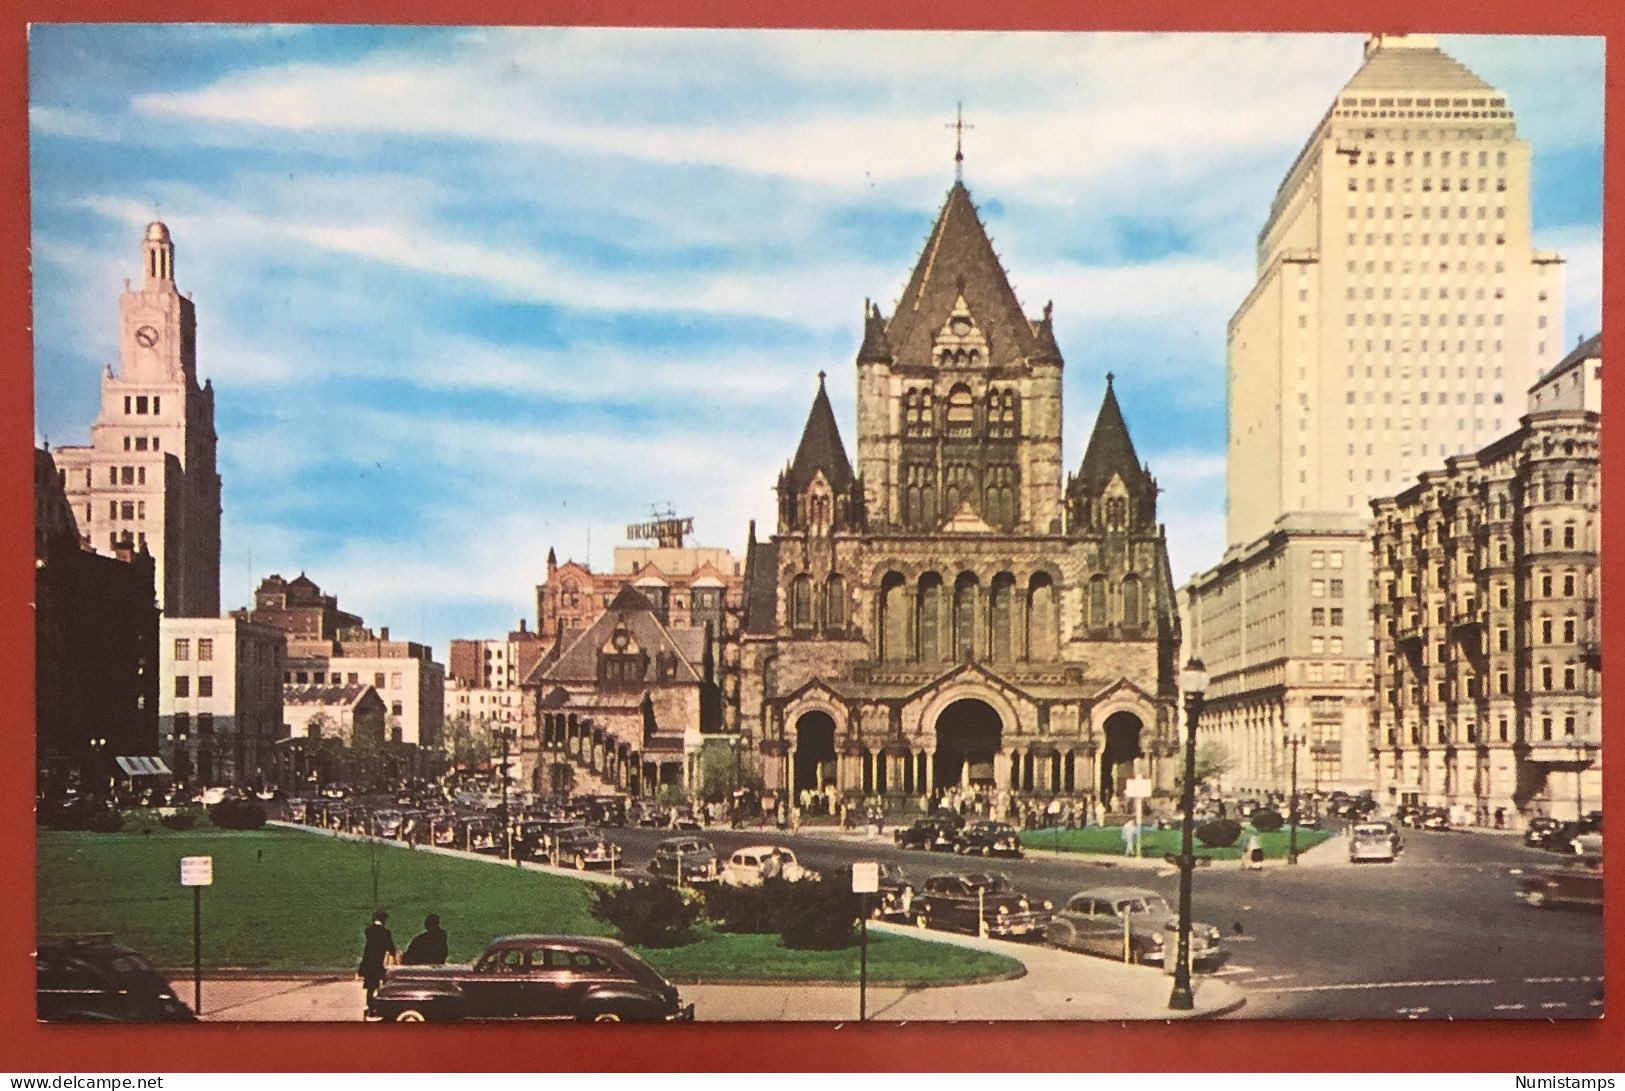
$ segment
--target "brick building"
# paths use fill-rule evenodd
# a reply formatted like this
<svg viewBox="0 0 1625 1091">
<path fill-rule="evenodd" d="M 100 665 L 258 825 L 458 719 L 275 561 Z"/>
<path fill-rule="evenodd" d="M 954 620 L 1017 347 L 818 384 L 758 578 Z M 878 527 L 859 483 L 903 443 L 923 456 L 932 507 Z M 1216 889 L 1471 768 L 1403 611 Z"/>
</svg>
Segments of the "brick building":
<svg viewBox="0 0 1625 1091">
<path fill-rule="evenodd" d="M 287 640 L 282 630 L 236 617 L 217 618 L 163 618 L 160 627 L 160 677 L 163 682 L 159 697 L 160 753 L 179 779 L 209 785 L 233 784 L 262 787 L 277 778 L 276 744 L 287 736 L 283 713 L 283 674 Z"/>
</svg>

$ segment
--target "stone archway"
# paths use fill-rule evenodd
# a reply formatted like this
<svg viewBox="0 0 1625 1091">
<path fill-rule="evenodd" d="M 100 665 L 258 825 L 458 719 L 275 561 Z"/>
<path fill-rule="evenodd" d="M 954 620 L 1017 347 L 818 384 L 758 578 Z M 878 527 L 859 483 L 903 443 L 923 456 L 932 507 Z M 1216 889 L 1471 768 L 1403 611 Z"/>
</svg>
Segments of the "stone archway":
<svg viewBox="0 0 1625 1091">
<path fill-rule="evenodd" d="M 804 790 L 819 791 L 825 784 L 835 783 L 837 755 L 835 743 L 836 725 L 832 716 L 825 711 L 813 710 L 804 713 L 796 720 L 791 782 L 792 794 L 797 797 Z"/>
<path fill-rule="evenodd" d="M 936 748 L 932 756 L 932 786 L 942 788 L 963 784 L 995 786 L 994 761 L 1002 745 L 1002 719 L 995 709 L 978 698 L 962 698 L 951 703 L 937 716 L 935 727 Z"/>
<path fill-rule="evenodd" d="M 1109 798 L 1120 791 L 1121 785 L 1117 784 L 1120 767 L 1142 756 L 1141 740 L 1144 726 L 1140 718 L 1132 712 L 1122 710 L 1109 715 L 1103 725 L 1105 744 L 1100 763 L 1100 792 L 1102 798 Z"/>
</svg>

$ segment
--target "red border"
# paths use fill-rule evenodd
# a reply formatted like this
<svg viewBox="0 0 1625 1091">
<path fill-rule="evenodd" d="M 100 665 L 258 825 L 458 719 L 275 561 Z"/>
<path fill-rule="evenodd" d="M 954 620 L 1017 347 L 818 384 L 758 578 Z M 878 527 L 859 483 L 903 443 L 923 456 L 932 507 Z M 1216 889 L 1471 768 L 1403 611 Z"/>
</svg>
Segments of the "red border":
<svg viewBox="0 0 1625 1091">
<path fill-rule="evenodd" d="M 982 1070 L 1619 1071 L 1625 1068 L 1625 1035 L 1603 1023 L 1426 1023 L 1131 1025 L 1056 1024 L 871 1027 L 740 1025 L 669 1028 L 560 1028 L 522 1033 L 431 1027 L 405 1031 L 357 1026 L 208 1026 L 187 1030 L 40 1027 L 33 1020 L 30 938 L 33 933 L 32 747 L 31 476 L 32 408 L 26 100 L 26 30 L 28 21 L 240 20 L 532 24 L 1080 30 L 1403 31 L 1606 35 L 1621 49 L 1625 5 L 1569 0 L 1532 6 L 1520 0 L 1478 0 L 1472 5 L 1394 0 L 1351 0 L 1322 10 L 1281 0 L 1145 0 L 1130 7 L 1074 7 L 1057 0 L 963 0 L 950 6 L 918 0 L 781 0 L 772 6 L 750 0 L 569 0 L 544 6 L 524 0 L 466 0 L 454 6 L 419 0 L 174 0 L 158 9 L 145 0 L 25 0 L 0 18 L 0 134 L 5 137 L 0 189 L 5 261 L 0 261 L 0 353 L 8 381 L 0 385 L 0 492 L 11 515 L 0 529 L 0 664 L 0 708 L 4 708 L 0 769 L 0 874 L 7 875 L 4 919 L 14 922 L 0 946 L 0 1033 L 8 1065 L 47 1073 L 96 1067 L 112 1071 L 625 1070 Z M 1617 272 L 1625 250 L 1625 196 L 1621 184 L 1625 83 L 1608 80 L 1605 266 Z M 1609 588 L 1625 554 L 1620 480 L 1605 478 L 1605 574 Z M 1625 294 L 1617 277 L 1605 280 L 1604 315 L 1625 318 Z M 1616 841 L 1624 792 L 1615 774 L 1604 789 Z M 1625 413 L 1611 412 L 1605 421 L 1605 450 L 1619 452 Z M 1621 895 L 1614 890 L 1607 912 L 1607 933 L 1623 938 Z M 1620 939 L 1607 947 L 1608 974 L 1625 982 Z M 1605 680 L 1605 708 L 1618 709 L 1623 673 Z M 1605 610 L 1608 639 L 1625 630 L 1620 610 Z M 1609 742 L 1620 744 L 1625 733 L 1609 724 Z"/>
</svg>

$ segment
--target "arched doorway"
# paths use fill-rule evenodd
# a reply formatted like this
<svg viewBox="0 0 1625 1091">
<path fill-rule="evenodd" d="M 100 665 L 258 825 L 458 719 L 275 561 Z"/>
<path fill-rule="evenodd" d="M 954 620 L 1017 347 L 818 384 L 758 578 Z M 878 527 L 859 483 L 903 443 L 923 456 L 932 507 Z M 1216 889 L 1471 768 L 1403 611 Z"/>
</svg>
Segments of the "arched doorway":
<svg viewBox="0 0 1625 1091">
<path fill-rule="evenodd" d="M 795 746 L 792 763 L 792 792 L 798 796 L 804 790 L 819 791 L 825 785 L 834 782 L 836 773 L 835 722 L 829 714 L 821 711 L 810 711 L 797 718 L 795 730 Z"/>
<path fill-rule="evenodd" d="M 1002 744 L 1002 721 L 997 712 L 982 700 L 967 698 L 952 702 L 938 717 L 936 723 L 936 748 L 933 755 L 932 786 L 944 788 L 965 784 L 994 786 L 994 758 Z"/>
<path fill-rule="evenodd" d="M 1137 715 L 1127 711 L 1118 711 L 1109 716 L 1104 723 L 1105 747 L 1100 764 L 1100 791 L 1103 798 L 1113 796 L 1121 787 L 1118 783 L 1120 767 L 1144 755 L 1140 743 L 1143 724 Z"/>
</svg>

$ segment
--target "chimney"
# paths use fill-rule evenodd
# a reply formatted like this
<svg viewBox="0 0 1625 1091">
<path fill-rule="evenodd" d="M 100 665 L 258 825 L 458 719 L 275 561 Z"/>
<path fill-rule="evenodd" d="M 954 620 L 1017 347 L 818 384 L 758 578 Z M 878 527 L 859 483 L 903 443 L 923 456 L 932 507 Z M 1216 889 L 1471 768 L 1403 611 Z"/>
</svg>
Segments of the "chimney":
<svg viewBox="0 0 1625 1091">
<path fill-rule="evenodd" d="M 389 629 L 388 627 L 381 627 L 379 631 L 380 635 L 379 637 L 380 641 L 386 642 L 390 640 Z"/>
</svg>

